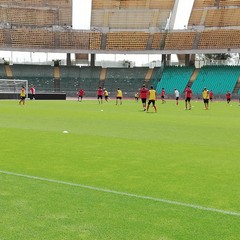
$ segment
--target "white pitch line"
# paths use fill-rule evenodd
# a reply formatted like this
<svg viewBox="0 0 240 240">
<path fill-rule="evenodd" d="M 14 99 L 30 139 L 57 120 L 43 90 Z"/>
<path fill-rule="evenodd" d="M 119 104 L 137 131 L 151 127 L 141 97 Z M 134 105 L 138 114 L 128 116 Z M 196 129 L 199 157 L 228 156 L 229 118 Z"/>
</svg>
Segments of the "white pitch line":
<svg viewBox="0 0 240 240">
<path fill-rule="evenodd" d="M 147 196 L 145 196 L 134 194 L 123 192 L 112 190 L 101 188 L 86 185 L 68 182 L 40 177 L 22 174 L 11 172 L 0 170 L 0 173 L 8 175 L 16 176 L 21 177 L 38 180 L 48 182 L 56 183 L 61 184 L 88 189 L 96 191 L 104 192 L 113 194 L 141 199 L 151 200 L 151 201 L 167 203 L 168 204 L 177 205 L 190 208 L 206 211 L 219 213 L 227 215 L 231 215 L 240 217 L 240 213 L 239 212 L 235 212 L 219 209 L 211 208 L 198 205 L 190 204 L 182 202 L 175 201 Z"/>
</svg>

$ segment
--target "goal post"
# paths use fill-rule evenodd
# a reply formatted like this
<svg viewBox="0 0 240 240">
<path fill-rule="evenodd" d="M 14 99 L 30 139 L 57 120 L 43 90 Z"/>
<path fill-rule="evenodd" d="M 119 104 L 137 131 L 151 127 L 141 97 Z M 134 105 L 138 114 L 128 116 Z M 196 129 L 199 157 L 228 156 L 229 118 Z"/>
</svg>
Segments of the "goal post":
<svg viewBox="0 0 240 240">
<path fill-rule="evenodd" d="M 12 79 L 0 79 L 0 99 L 19 99 L 20 93 L 22 86 L 24 86 L 26 91 L 26 97 L 28 97 L 28 80 Z"/>
</svg>

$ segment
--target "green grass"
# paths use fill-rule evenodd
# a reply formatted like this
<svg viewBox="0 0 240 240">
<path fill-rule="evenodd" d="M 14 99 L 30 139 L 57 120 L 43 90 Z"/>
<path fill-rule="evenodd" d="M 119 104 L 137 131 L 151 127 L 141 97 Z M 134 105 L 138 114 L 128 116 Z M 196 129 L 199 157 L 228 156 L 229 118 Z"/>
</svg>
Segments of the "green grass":
<svg viewBox="0 0 240 240">
<path fill-rule="evenodd" d="M 113 101 L 99 105 L 95 100 L 79 102 L 75 101 L 27 101 L 26 106 L 19 106 L 16 101 L 0 101 L 0 171 L 5 171 L 89 186 L 115 191 L 168 200 L 240 213 L 240 163 L 239 132 L 240 107 L 236 101 L 230 107 L 224 102 L 212 102 L 209 111 L 204 111 L 202 101 L 194 102 L 192 111 L 185 111 L 183 101 L 177 107 L 174 101 L 169 101 L 165 104 L 157 101 L 158 113 L 146 113 L 142 111 L 141 103 L 126 99 L 121 106 L 115 106 Z M 99 191 L 53 182 L 0 173 L 0 240 L 38 240 L 43 239 L 90 240 L 182 240 L 191 239 L 202 240 L 223 239 L 238 240 L 240 235 L 240 216 L 236 216 L 130 196 Z M 65 135 L 64 130 L 70 132 Z"/>
</svg>

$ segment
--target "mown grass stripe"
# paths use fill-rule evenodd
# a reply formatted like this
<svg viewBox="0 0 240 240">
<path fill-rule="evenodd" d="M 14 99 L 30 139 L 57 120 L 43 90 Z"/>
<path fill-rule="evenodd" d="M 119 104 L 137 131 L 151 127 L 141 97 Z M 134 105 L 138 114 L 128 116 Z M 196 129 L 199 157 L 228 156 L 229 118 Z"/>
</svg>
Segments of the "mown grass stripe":
<svg viewBox="0 0 240 240">
<path fill-rule="evenodd" d="M 231 215 L 240 217 L 240 213 L 219 209 L 218 209 L 191 204 L 170 200 L 165 199 L 139 195 L 130 193 L 123 192 L 107 189 L 90 186 L 86 185 L 69 182 L 68 182 L 46 178 L 35 176 L 11 172 L 0 170 L 0 173 L 8 175 L 16 176 L 21 177 L 43 181 L 61 184 L 88 189 L 96 191 L 104 192 L 113 194 L 141 199 L 149 200 L 153 201 L 166 203 L 168 204 L 177 205 L 190 208 L 206 211 L 219 213 L 227 215 Z"/>
</svg>

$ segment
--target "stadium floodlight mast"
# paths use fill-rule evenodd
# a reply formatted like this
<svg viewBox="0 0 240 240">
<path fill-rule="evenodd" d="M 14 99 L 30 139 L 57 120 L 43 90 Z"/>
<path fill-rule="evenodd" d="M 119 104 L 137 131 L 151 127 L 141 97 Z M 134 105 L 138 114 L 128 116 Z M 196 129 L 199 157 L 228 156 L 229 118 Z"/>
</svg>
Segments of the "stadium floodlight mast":
<svg viewBox="0 0 240 240">
<path fill-rule="evenodd" d="M 22 86 L 24 86 L 26 91 L 26 97 L 28 97 L 28 80 L 12 79 L 0 79 L 0 94 L 9 94 L 9 97 L 10 95 L 12 99 L 19 99 L 19 97 Z"/>
</svg>

